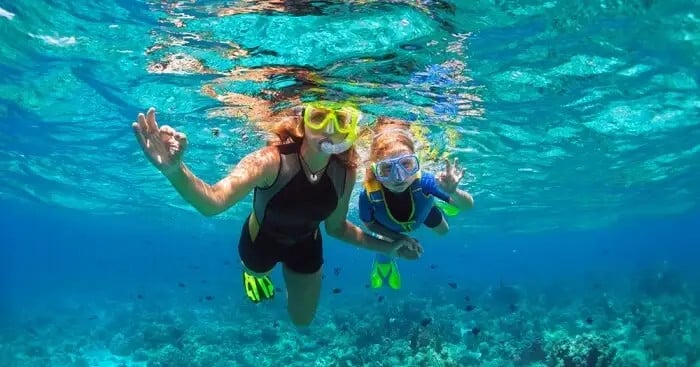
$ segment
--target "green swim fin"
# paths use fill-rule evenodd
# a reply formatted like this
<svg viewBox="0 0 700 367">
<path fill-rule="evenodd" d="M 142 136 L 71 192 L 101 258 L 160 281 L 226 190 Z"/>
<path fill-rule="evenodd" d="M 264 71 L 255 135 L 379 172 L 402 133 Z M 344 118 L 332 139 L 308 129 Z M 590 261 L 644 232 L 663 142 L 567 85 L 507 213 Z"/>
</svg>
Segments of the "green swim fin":
<svg viewBox="0 0 700 367">
<path fill-rule="evenodd" d="M 275 291 L 274 286 L 270 279 L 267 275 L 260 277 L 250 274 L 244 270 L 243 273 L 243 283 L 245 292 L 247 296 L 252 302 L 257 303 L 262 301 L 271 299 L 274 297 Z"/>
<path fill-rule="evenodd" d="M 370 286 L 375 289 L 382 287 L 385 278 L 392 289 L 397 290 L 401 288 L 401 280 L 400 275 L 396 261 L 394 259 L 381 255 L 377 255 L 373 263 L 373 267 L 370 276 Z"/>
<path fill-rule="evenodd" d="M 448 203 L 438 200 L 436 200 L 435 205 L 440 209 L 448 216 L 454 216 L 460 213 L 460 209 Z"/>
</svg>

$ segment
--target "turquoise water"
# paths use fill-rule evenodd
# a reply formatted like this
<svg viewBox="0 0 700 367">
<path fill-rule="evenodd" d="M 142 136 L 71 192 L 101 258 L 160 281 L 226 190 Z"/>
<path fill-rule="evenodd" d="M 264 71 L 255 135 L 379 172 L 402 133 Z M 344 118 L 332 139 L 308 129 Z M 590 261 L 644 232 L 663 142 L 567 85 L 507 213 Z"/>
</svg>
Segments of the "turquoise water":
<svg viewBox="0 0 700 367">
<path fill-rule="evenodd" d="M 700 4 L 696 1 L 568 2 L 436 1 L 307 1 L 236 1 L 130 2 L 0 1 L 0 194 L 4 222 L 0 253 L 0 366 L 249 366 L 255 365 L 342 366 L 606 366 L 697 366 L 700 329 L 697 279 L 700 167 Z M 421 261 L 400 264 L 407 284 L 399 293 L 365 289 L 372 254 L 326 240 L 326 276 L 320 310 L 311 330 L 296 331 L 287 320 L 283 297 L 262 306 L 249 305 L 242 294 L 236 244 L 243 216 L 252 208 L 249 199 L 216 218 L 204 218 L 187 205 L 144 158 L 129 127 L 137 113 L 155 105 L 159 120 L 186 132 L 191 144 L 185 161 L 198 175 L 211 183 L 224 175 L 232 164 L 264 141 L 247 116 L 235 115 L 241 96 L 261 98 L 283 107 L 295 98 L 353 100 L 368 116 L 389 115 L 412 120 L 437 157 L 458 157 L 469 171 L 461 187 L 475 195 L 476 208 L 450 220 L 451 233 L 439 239 L 422 230 L 417 234 L 427 250 Z M 350 219 L 357 222 L 357 204 L 352 201 Z M 239 99 L 212 98 L 210 91 Z M 433 170 L 441 168 L 440 160 L 427 165 Z"/>
</svg>

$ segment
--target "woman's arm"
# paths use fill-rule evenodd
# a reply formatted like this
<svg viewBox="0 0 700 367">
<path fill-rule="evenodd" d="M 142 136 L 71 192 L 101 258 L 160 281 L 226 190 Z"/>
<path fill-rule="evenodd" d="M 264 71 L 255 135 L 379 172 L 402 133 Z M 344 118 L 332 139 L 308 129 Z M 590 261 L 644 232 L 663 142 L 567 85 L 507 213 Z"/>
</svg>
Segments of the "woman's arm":
<svg viewBox="0 0 700 367">
<path fill-rule="evenodd" d="M 347 220 L 347 215 L 350 199 L 355 183 L 356 175 L 355 171 L 348 170 L 345 186 L 345 191 L 339 201 L 338 205 L 334 211 L 325 221 L 325 229 L 328 234 L 342 241 L 347 242 L 355 246 L 389 254 L 393 254 L 395 246 L 390 242 L 375 237 L 368 234 L 357 226 Z"/>
<path fill-rule="evenodd" d="M 196 176 L 182 163 L 173 170 L 164 173 L 173 186 L 184 199 L 205 216 L 213 216 L 226 210 L 238 202 L 257 186 L 266 186 L 274 180 L 279 162 L 279 157 L 274 147 L 267 147 L 254 152 L 246 156 L 231 170 L 229 174 L 214 185 L 210 185 Z"/>
<path fill-rule="evenodd" d="M 393 241 L 397 241 L 398 240 L 407 238 L 406 234 L 395 232 L 391 230 L 379 223 L 375 221 L 368 222 L 363 222 L 369 230 L 382 236 L 388 238 Z"/>
</svg>

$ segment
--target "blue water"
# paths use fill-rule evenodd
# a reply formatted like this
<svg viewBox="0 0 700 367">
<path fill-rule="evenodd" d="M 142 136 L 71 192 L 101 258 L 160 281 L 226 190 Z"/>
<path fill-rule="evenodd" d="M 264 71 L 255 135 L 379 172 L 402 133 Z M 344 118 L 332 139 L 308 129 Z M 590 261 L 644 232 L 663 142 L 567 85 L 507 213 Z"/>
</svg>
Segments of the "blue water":
<svg viewBox="0 0 700 367">
<path fill-rule="evenodd" d="M 273 1 L 124 2 L 0 1 L 0 201 L 3 223 L 0 244 L 0 366 L 610 366 L 700 366 L 699 234 L 700 163 L 700 5 L 696 1 L 632 2 L 371 1 L 287 2 L 286 9 Z M 389 115 L 410 120 L 420 132 L 428 169 L 436 171 L 445 156 L 458 157 L 469 171 L 461 187 L 475 195 L 476 208 L 450 220 L 450 234 L 439 238 L 423 229 L 416 234 L 426 249 L 420 261 L 400 263 L 405 286 L 399 291 L 366 289 L 373 254 L 325 237 L 325 280 L 318 314 L 309 330 L 296 330 L 287 319 L 283 291 L 271 302 L 253 306 L 243 295 L 236 244 L 250 198 L 216 218 L 204 218 L 187 205 L 144 158 L 129 127 L 137 113 L 155 105 L 159 121 L 187 132 L 191 145 L 185 160 L 201 178 L 214 183 L 242 156 L 264 143 L 252 116 L 232 117 L 235 101 L 212 98 L 208 92 L 262 98 L 284 105 L 295 98 L 353 100 L 370 116 Z M 255 73 L 273 68 L 296 68 L 297 72 L 269 71 L 270 78 Z M 360 222 L 354 199 L 349 220 Z M 283 285 L 278 269 L 272 279 Z"/>
</svg>

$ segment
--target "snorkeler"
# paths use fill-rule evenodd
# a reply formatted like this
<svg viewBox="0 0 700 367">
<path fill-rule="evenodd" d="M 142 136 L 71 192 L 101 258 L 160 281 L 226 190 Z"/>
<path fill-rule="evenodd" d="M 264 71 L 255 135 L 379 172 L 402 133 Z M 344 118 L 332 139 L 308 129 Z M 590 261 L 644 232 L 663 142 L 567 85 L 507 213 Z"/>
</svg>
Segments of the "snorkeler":
<svg viewBox="0 0 700 367">
<path fill-rule="evenodd" d="M 416 230 L 422 223 L 440 235 L 447 233 L 449 227 L 443 213 L 452 216 L 464 209 L 472 208 L 474 204 L 473 198 L 469 193 L 457 188 L 458 184 L 464 175 L 464 171 L 458 168 L 456 158 L 453 164 L 447 160 L 445 171 L 435 176 L 420 169 L 420 163 L 415 151 L 414 142 L 407 123 L 400 120 L 380 117 L 377 122 L 369 156 L 371 163 L 365 177 L 364 189 L 359 198 L 360 217 L 369 230 L 393 240 L 414 240 L 404 234 Z M 397 263 L 390 255 L 376 254 L 370 277 L 371 288 L 381 288 L 385 280 L 392 289 L 399 289 L 402 285 Z M 437 197 L 440 201 L 434 202 Z"/>
<path fill-rule="evenodd" d="M 320 295 L 322 272 L 322 239 L 319 227 L 323 220 L 327 234 L 356 246 L 408 259 L 417 259 L 423 251 L 419 244 L 406 240 L 390 241 L 379 239 L 366 233 L 346 219 L 350 197 L 356 180 L 357 154 L 353 146 L 358 133 L 361 112 L 354 107 L 346 104 L 314 102 L 302 105 L 301 113 L 287 117 L 272 130 L 276 139 L 270 139 L 267 146 L 245 156 L 228 175 L 212 186 L 194 175 L 182 160 L 188 144 L 186 135 L 168 126 L 157 126 L 153 107 L 145 114 L 139 114 L 133 128 L 137 139 L 150 162 L 161 171 L 183 198 L 204 215 L 213 216 L 226 210 L 254 191 L 253 209 L 242 228 L 238 249 L 244 267 L 243 279 L 246 295 L 254 302 L 272 298 L 275 292 L 268 276 L 278 262 L 283 262 L 283 273 L 288 294 L 287 305 L 291 321 L 298 326 L 308 326 L 314 318 Z"/>
</svg>

